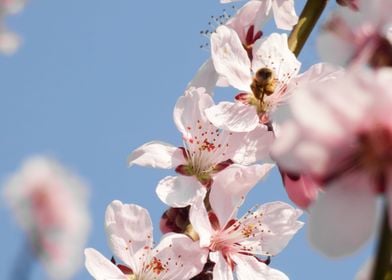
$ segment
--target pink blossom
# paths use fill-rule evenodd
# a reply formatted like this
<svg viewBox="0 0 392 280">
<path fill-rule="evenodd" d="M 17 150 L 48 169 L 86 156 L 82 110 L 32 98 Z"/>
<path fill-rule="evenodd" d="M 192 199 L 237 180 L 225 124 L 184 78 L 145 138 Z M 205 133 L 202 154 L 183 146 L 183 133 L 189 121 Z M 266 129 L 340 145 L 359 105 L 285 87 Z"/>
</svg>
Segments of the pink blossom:
<svg viewBox="0 0 392 280">
<path fill-rule="evenodd" d="M 291 103 L 292 118 L 282 126 L 280 137 L 274 143 L 272 153 L 281 167 L 290 172 L 309 174 L 315 180 L 324 186 L 324 191 L 312 205 L 309 225 L 311 242 L 319 249 L 329 256 L 338 256 L 352 253 L 368 239 L 374 227 L 376 210 L 376 199 L 379 194 L 384 194 L 388 200 L 391 196 L 390 179 L 389 175 L 392 167 L 391 145 L 392 141 L 392 123 L 389 117 L 392 104 L 392 92 L 390 86 L 392 79 L 392 72 L 389 68 L 373 72 L 365 71 L 350 73 L 332 82 L 300 89 Z"/>
<path fill-rule="evenodd" d="M 266 123 L 269 121 L 267 112 L 272 111 L 288 97 L 286 90 L 289 82 L 296 77 L 300 67 L 300 63 L 289 49 L 287 43 L 287 36 L 284 34 L 280 35 L 275 33 L 264 39 L 257 40 L 253 46 L 252 53 L 252 62 L 235 31 L 225 26 L 221 26 L 211 38 L 212 57 L 216 71 L 227 80 L 229 84 L 243 92 L 237 96 L 238 102 L 234 103 L 230 102 L 222 102 L 206 110 L 207 117 L 215 125 L 221 128 L 237 132 L 250 131 L 254 130 L 259 124 L 260 120 Z M 260 88 L 258 84 L 268 80 L 268 89 Z"/>
<path fill-rule="evenodd" d="M 279 271 L 271 268 L 257 258 L 257 256 L 275 256 L 284 248 L 295 233 L 302 227 L 303 223 L 297 220 L 302 212 L 282 202 L 274 202 L 255 207 L 240 218 L 236 218 L 238 209 L 243 202 L 246 195 L 261 178 L 261 174 L 266 172 L 265 167 L 257 166 L 252 166 L 245 169 L 228 168 L 216 176 L 211 189 L 210 200 L 211 209 L 208 213 L 203 202 L 199 200 L 191 207 L 190 214 L 191 223 L 200 236 L 200 246 L 210 250 L 209 257 L 215 264 L 213 271 L 214 279 L 233 279 L 234 272 L 240 280 L 259 279 L 288 279 L 286 275 Z"/>
<path fill-rule="evenodd" d="M 363 64 L 369 64 L 374 67 L 387 66 L 392 66 L 392 49 L 391 42 L 388 35 L 389 29 L 392 23 L 392 15 L 390 12 L 392 9 L 392 2 L 389 0 L 379 0 L 375 1 L 361 0 L 356 1 L 345 1 L 350 5 L 358 8 L 358 11 L 341 8 L 332 14 L 324 28 L 324 32 L 319 37 L 318 44 L 320 52 L 323 58 L 337 64 L 350 65 L 355 66 Z"/>
<path fill-rule="evenodd" d="M 43 263 L 48 273 L 52 279 L 68 279 L 78 270 L 82 260 L 81 256 L 90 226 L 90 221 L 87 207 L 86 188 L 80 180 L 53 160 L 42 157 L 34 157 L 24 163 L 21 170 L 10 178 L 4 190 L 5 197 L 19 224 L 27 234 L 35 253 Z"/>
<path fill-rule="evenodd" d="M 130 166 L 134 164 L 156 168 L 175 169 L 179 176 L 168 176 L 159 182 L 157 188 L 157 194 L 163 202 L 172 207 L 184 207 L 191 204 L 197 197 L 204 197 L 213 180 L 214 175 L 235 162 L 240 163 L 251 164 L 250 160 L 265 156 L 267 152 L 265 148 L 272 138 L 272 134 L 268 134 L 266 130 L 260 133 L 258 137 L 248 138 L 246 133 L 234 133 L 219 129 L 211 124 L 206 117 L 204 111 L 214 104 L 210 95 L 205 93 L 203 88 L 191 88 L 178 100 L 174 110 L 174 121 L 182 135 L 184 147 L 178 148 L 166 143 L 154 141 L 143 145 L 131 153 L 128 160 Z"/>
<path fill-rule="evenodd" d="M 152 223 L 147 210 L 137 205 L 131 204 L 123 204 L 119 201 L 113 201 L 107 208 L 105 218 L 105 225 L 108 241 L 112 251 L 117 258 L 123 262 L 123 264 L 117 265 L 107 259 L 95 249 L 89 248 L 85 250 L 85 254 L 86 260 L 85 265 L 90 274 L 97 280 L 116 279 L 122 279 L 126 280 L 133 279 L 180 280 L 187 280 L 198 274 L 203 268 L 206 258 L 206 250 L 199 247 L 198 244 L 185 235 L 171 233 L 164 235 L 161 241 L 157 246 L 153 248 L 152 229 Z"/>
<path fill-rule="evenodd" d="M 270 16 L 272 11 L 277 27 L 286 30 L 291 30 L 294 25 L 298 22 L 298 17 L 295 11 L 294 0 L 252 0 L 247 3 L 247 5 L 259 5 L 255 9 L 257 17 L 255 22 L 262 22 L 266 20 Z M 221 3 L 228 3 L 237 1 L 239 0 L 221 0 Z"/>
</svg>

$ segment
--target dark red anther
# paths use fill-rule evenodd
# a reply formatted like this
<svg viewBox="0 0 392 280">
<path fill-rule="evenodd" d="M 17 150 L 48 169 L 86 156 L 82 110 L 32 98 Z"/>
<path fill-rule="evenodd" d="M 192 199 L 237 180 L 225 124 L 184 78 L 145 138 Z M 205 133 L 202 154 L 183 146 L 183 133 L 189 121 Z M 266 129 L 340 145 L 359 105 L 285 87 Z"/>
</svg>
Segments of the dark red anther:
<svg viewBox="0 0 392 280">
<path fill-rule="evenodd" d="M 255 257 L 258 261 L 263 263 L 267 265 L 269 265 L 271 262 L 271 257 L 269 256 L 268 255 L 267 259 L 263 260 L 256 256 Z"/>
<path fill-rule="evenodd" d="M 256 41 L 262 37 L 263 33 L 262 31 L 259 31 L 254 35 L 252 44 L 256 43 L 254 42 Z"/>
</svg>

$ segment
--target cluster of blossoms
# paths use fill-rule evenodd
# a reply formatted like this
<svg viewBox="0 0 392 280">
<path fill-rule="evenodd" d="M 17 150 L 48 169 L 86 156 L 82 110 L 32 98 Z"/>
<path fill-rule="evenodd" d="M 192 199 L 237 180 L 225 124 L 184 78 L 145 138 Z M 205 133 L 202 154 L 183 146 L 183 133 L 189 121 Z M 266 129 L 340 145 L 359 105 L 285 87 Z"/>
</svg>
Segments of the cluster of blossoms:
<svg viewBox="0 0 392 280">
<path fill-rule="evenodd" d="M 383 196 L 387 202 L 390 227 L 392 228 L 392 189 L 390 185 L 392 168 L 392 122 L 388 115 L 392 106 L 392 0 L 339 0 L 340 7 L 327 21 L 319 38 L 320 53 L 328 63 L 318 63 L 304 70 L 288 42 L 286 33 L 265 34 L 262 29 L 265 22 L 273 15 L 277 28 L 290 31 L 298 21 L 293 0 L 249 0 L 234 15 L 215 29 L 210 36 L 211 56 L 202 66 L 174 107 L 173 118 L 181 136 L 180 146 L 153 140 L 135 149 L 128 157 L 129 166 L 135 165 L 173 170 L 176 174 L 161 179 L 156 186 L 156 194 L 169 208 L 162 216 L 159 227 L 164 235 L 159 243 L 154 247 L 152 222 L 146 208 L 115 200 L 106 209 L 105 228 L 113 256 L 110 260 L 93 248 L 85 249 L 85 266 L 94 279 L 170 280 L 199 279 L 232 280 L 289 279 L 284 273 L 269 266 L 271 258 L 280 253 L 303 225 L 299 218 L 305 208 L 309 213 L 309 237 L 314 246 L 328 256 L 336 257 L 353 253 L 369 238 L 375 226 L 377 197 Z M 83 206 L 80 184 L 55 163 L 39 157 L 28 162 L 21 172 L 10 180 L 6 195 L 22 226 L 29 234 L 35 252 L 47 264 L 51 275 L 71 273 L 77 252 L 88 226 Z M 248 194 L 269 172 L 276 164 L 280 172 L 288 196 L 301 210 L 279 201 L 256 206 L 241 215 L 237 214 Z M 235 94 L 233 99 L 214 103 L 213 92 L 216 87 L 231 87 Z M 370 263 L 357 276 L 361 279 L 369 279 Z M 59 205 L 72 205 L 71 213 L 63 214 Z M 12 11 L 4 0 L 0 7 L 5 11 Z M 222 4 L 235 1 L 221 0 Z"/>
<path fill-rule="evenodd" d="M 43 263 L 50 279 L 69 279 L 79 270 L 82 263 L 83 248 L 86 242 L 90 226 L 90 220 L 87 207 L 87 188 L 81 180 L 52 159 L 40 156 L 27 159 L 20 171 L 11 176 L 4 189 L 4 198 L 15 215 L 17 221 L 21 227 L 25 231 L 32 249 L 32 253 Z M 28 256 L 27 247 L 23 253 Z M 29 266 L 25 262 L 22 266 Z"/>
<path fill-rule="evenodd" d="M 0 52 L 6 54 L 11 54 L 15 52 L 18 47 L 20 43 L 20 38 L 15 34 L 11 32 L 6 28 L 5 21 L 5 17 L 10 14 L 14 14 L 19 12 L 24 7 L 26 0 L 0 0 Z"/>
</svg>

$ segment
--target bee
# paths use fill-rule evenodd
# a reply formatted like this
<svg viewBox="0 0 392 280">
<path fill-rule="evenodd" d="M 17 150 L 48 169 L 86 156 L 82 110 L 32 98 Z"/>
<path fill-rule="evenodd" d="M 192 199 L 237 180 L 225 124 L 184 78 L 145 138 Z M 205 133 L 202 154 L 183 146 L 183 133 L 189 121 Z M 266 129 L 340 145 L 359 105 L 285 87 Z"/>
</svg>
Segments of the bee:
<svg viewBox="0 0 392 280">
<path fill-rule="evenodd" d="M 254 95 L 258 100 L 262 102 L 265 95 L 269 96 L 273 94 L 276 88 L 277 84 L 277 80 L 274 73 L 271 69 L 265 67 L 260 69 L 256 72 L 256 73 L 253 79 L 251 86 L 252 91 Z"/>
</svg>

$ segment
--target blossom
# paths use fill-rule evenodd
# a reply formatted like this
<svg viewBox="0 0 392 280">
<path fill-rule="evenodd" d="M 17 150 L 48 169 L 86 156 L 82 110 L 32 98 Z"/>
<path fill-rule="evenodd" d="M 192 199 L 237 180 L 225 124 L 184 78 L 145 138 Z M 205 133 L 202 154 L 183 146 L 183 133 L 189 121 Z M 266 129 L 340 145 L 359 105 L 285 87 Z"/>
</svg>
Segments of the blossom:
<svg viewBox="0 0 392 280">
<path fill-rule="evenodd" d="M 80 179 L 51 159 L 37 156 L 29 159 L 24 163 L 21 170 L 13 175 L 8 181 L 4 190 L 5 198 L 20 225 L 27 234 L 33 248 L 34 252 L 44 265 L 48 273 L 52 279 L 68 279 L 77 271 L 82 260 L 81 256 L 88 233 L 90 224 L 86 198 L 86 188 Z"/>
<path fill-rule="evenodd" d="M 253 58 L 251 62 L 246 51 L 243 47 L 239 38 L 235 31 L 225 26 L 221 26 L 211 38 L 212 57 L 216 71 L 226 79 L 229 84 L 243 92 L 236 97 L 239 102 L 234 103 L 228 102 L 223 102 L 206 110 L 207 116 L 212 123 L 221 128 L 238 132 L 254 130 L 258 126 L 260 118 L 268 123 L 268 117 L 266 113 L 274 110 L 276 106 L 287 98 L 286 91 L 288 84 L 297 74 L 299 70 L 300 63 L 289 49 L 287 43 L 287 35 L 274 33 L 268 37 L 263 39 L 257 40 L 253 46 Z"/>
<path fill-rule="evenodd" d="M 152 229 L 152 223 L 147 210 L 135 204 L 124 204 L 119 201 L 113 201 L 107 208 L 105 218 L 105 226 L 110 247 L 116 258 L 124 263 L 120 265 L 116 265 L 107 259 L 92 247 L 85 250 L 85 255 L 86 259 L 85 264 L 88 271 L 96 280 L 116 279 L 133 280 L 147 280 L 151 279 L 162 280 L 184 280 L 189 279 L 199 273 L 202 269 L 206 260 L 206 250 L 201 249 L 198 244 L 185 235 L 171 233 L 164 235 L 161 241 L 157 246 L 153 248 Z"/>
<path fill-rule="evenodd" d="M 248 167 L 244 169 L 236 169 L 231 167 L 216 175 L 209 197 L 211 209 L 208 213 L 202 200 L 197 201 L 190 211 L 190 222 L 200 237 L 200 246 L 210 250 L 209 257 L 215 264 L 213 271 L 214 279 L 233 279 L 234 272 L 240 280 L 259 279 L 288 279 L 286 275 L 279 271 L 271 268 L 257 258 L 258 255 L 265 256 L 275 256 L 284 248 L 295 233 L 302 227 L 303 223 L 297 220 L 303 211 L 294 208 L 282 202 L 274 202 L 255 207 L 240 218 L 236 218 L 237 212 L 246 195 L 253 187 L 259 179 L 262 167 Z"/>
<path fill-rule="evenodd" d="M 163 202 L 172 207 L 184 207 L 191 204 L 198 197 L 204 197 L 213 180 L 214 175 L 234 163 L 248 163 L 249 159 L 261 157 L 266 154 L 266 143 L 270 143 L 272 135 L 260 133 L 258 138 L 248 139 L 245 133 L 234 133 L 219 129 L 211 124 L 206 117 L 204 111 L 214 104 L 210 95 L 205 93 L 204 88 L 190 88 L 177 102 L 173 113 L 175 123 L 182 135 L 184 147 L 178 148 L 166 143 L 154 141 L 147 143 L 133 151 L 129 157 L 128 161 L 130 165 L 134 164 L 156 168 L 175 169 L 179 176 L 168 176 L 159 182 L 157 188 L 157 194 Z"/>
<path fill-rule="evenodd" d="M 287 30 L 291 30 L 294 25 L 298 22 L 298 17 L 295 11 L 294 0 L 252 0 L 247 3 L 255 2 L 258 6 L 256 12 L 258 19 L 255 21 L 264 21 L 268 18 L 272 10 L 277 27 L 283 29 Z M 239 0 L 221 0 L 221 3 L 228 3 L 237 1 Z"/>
<path fill-rule="evenodd" d="M 312 205 L 309 226 L 311 240 L 315 247 L 331 257 L 350 254 L 361 246 L 370 236 L 376 219 L 376 197 L 383 193 L 389 201 L 391 196 L 390 175 L 392 164 L 391 146 L 392 140 L 392 124 L 389 116 L 392 103 L 392 94 L 390 86 L 392 79 L 392 72 L 389 68 L 373 72 L 366 70 L 347 74 L 336 81 L 301 89 L 291 103 L 291 118 L 282 127 L 280 136 L 273 145 L 272 154 L 279 164 L 287 171 L 307 174 L 324 186 L 324 191 Z M 390 208 L 389 217 L 392 213 Z"/>
<path fill-rule="evenodd" d="M 319 36 L 318 41 L 319 51 L 324 59 L 336 64 L 351 65 L 355 65 L 368 64 L 374 67 L 387 66 L 392 66 L 392 49 L 390 37 L 389 38 L 390 27 L 392 23 L 392 17 L 390 12 L 392 8 L 392 2 L 388 0 L 371 1 L 363 0 L 355 1 L 343 1 L 355 8 L 359 11 L 342 8 L 331 15 L 324 28 L 324 32 Z"/>
<path fill-rule="evenodd" d="M 14 14 L 19 12 L 24 6 L 26 1 L 24 0 L 0 0 L 0 52 L 7 54 L 11 54 L 15 52 L 18 47 L 20 43 L 19 37 L 15 34 L 7 30 L 4 21 L 5 16 L 9 14 Z"/>
</svg>

